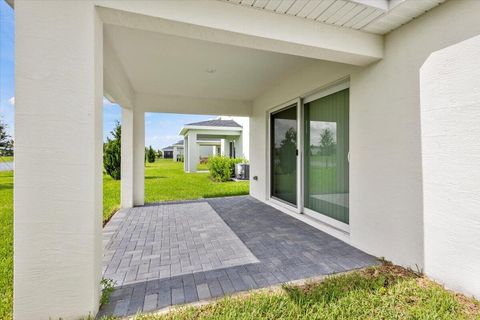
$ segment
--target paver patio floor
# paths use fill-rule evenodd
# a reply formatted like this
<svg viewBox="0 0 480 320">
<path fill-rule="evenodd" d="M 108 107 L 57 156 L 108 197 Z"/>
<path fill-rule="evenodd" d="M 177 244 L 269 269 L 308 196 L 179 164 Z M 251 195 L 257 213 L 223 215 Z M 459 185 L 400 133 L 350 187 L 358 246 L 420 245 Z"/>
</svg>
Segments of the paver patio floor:
<svg viewBox="0 0 480 320">
<path fill-rule="evenodd" d="M 104 228 L 104 278 L 115 279 L 117 288 L 111 295 L 110 303 L 101 308 L 99 315 L 112 314 L 119 316 L 131 315 L 141 311 L 147 312 L 173 305 L 187 303 L 306 278 L 341 272 L 376 264 L 375 258 L 303 222 L 285 214 L 249 196 L 241 196 L 148 205 L 118 212 Z"/>
</svg>

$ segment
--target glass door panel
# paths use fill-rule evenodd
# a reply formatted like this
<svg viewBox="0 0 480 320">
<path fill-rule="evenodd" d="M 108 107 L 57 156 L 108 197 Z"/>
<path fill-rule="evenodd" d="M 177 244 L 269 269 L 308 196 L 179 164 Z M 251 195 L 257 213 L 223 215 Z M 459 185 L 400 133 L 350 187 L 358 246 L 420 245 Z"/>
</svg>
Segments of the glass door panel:
<svg viewBox="0 0 480 320">
<path fill-rule="evenodd" d="M 272 114 L 270 119 L 271 127 L 271 143 L 271 196 L 295 205 L 297 204 L 297 106 L 295 105 L 288 108 Z"/>
<path fill-rule="evenodd" d="M 347 224 L 349 223 L 349 166 L 348 162 L 349 144 L 349 89 L 343 90 L 308 103 L 304 104 L 304 155 L 304 206 L 307 208 Z"/>
</svg>

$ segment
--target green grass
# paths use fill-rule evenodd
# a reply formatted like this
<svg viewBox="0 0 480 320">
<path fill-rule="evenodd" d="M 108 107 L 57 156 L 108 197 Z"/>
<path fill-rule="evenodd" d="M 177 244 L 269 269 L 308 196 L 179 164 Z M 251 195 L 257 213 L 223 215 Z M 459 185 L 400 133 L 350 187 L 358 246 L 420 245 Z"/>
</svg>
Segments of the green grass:
<svg viewBox="0 0 480 320">
<path fill-rule="evenodd" d="M 249 193 L 249 181 L 235 182 L 215 182 L 210 179 L 208 173 L 189 173 L 187 174 L 183 172 L 183 163 L 178 162 L 174 162 L 170 160 L 161 159 L 153 163 L 148 163 L 145 169 L 145 202 L 151 202 L 208 198 L 225 196 L 244 195 Z"/>
<path fill-rule="evenodd" d="M 279 290 L 264 290 L 256 293 L 224 298 L 214 303 L 199 307 L 179 308 L 170 313 L 159 315 L 137 315 L 135 319 L 139 320 L 196 319 L 296 319 L 363 319 L 450 319 L 454 320 L 471 319 L 480 319 L 480 307 L 478 302 L 453 293 L 428 280 L 402 268 L 388 265 L 337 276 L 332 276 L 321 282 L 311 283 L 301 286 L 285 286 Z"/>
<path fill-rule="evenodd" d="M 205 164 L 198 164 L 197 166 L 197 170 L 202 171 L 200 170 L 204 171 L 208 170 L 208 164 L 204 163 Z"/>
<path fill-rule="evenodd" d="M 0 319 L 12 319 L 13 289 L 13 171 L 4 171 L 0 173 L 0 255 Z"/>
<path fill-rule="evenodd" d="M 145 202 L 154 202 L 180 200 L 186 200 L 226 196 L 245 195 L 249 193 L 249 185 L 248 181 L 236 182 L 215 182 L 210 179 L 208 173 L 184 173 L 182 162 L 175 162 L 170 159 L 160 159 L 153 163 L 147 163 L 145 169 Z M 108 220 L 114 212 L 118 209 L 120 201 L 120 181 L 116 181 L 108 176 L 104 176 L 104 207 L 103 214 L 104 220 Z"/>
<path fill-rule="evenodd" d="M 12 162 L 14 161 L 14 157 L 12 156 L 0 156 L 0 162 Z"/>
<path fill-rule="evenodd" d="M 104 222 L 108 220 L 120 207 L 120 180 L 115 180 L 108 175 L 104 173 L 103 180 L 103 218 Z"/>
</svg>

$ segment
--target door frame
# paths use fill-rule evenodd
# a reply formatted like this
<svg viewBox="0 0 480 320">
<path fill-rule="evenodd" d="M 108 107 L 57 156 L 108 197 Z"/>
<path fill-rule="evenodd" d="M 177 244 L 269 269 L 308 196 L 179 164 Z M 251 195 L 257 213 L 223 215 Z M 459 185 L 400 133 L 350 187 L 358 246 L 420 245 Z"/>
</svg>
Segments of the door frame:
<svg viewBox="0 0 480 320">
<path fill-rule="evenodd" d="M 293 212 L 306 215 L 332 228 L 345 234 L 349 234 L 351 227 L 347 224 L 334 219 L 323 214 L 304 207 L 304 176 L 305 172 L 304 167 L 304 104 L 308 103 L 351 87 L 348 77 L 335 82 L 309 93 L 288 101 L 266 111 L 267 142 L 266 173 L 268 178 L 266 187 L 267 193 L 267 201 Z M 294 106 L 295 104 L 297 108 L 297 146 L 298 150 L 297 161 L 297 204 L 295 205 L 271 196 L 271 189 L 272 178 L 271 173 L 271 115 Z"/>
<path fill-rule="evenodd" d="M 338 82 L 314 93 L 306 96 L 302 100 L 302 129 L 305 130 L 304 125 L 304 119 L 303 115 L 304 109 L 304 104 L 311 102 L 346 89 L 350 89 L 350 84 L 348 80 L 346 81 Z M 339 221 L 319 212 L 317 212 L 308 208 L 304 207 L 304 203 L 305 199 L 302 197 L 302 213 L 328 225 L 343 232 L 348 233 L 350 232 L 350 228 L 349 224 Z M 304 161 L 302 158 L 302 171 L 301 175 L 302 181 L 302 190 L 304 190 Z M 303 148 L 304 131 L 302 131 L 302 135 L 301 139 Z M 350 163 L 350 157 L 348 157 L 348 163 Z M 350 133 L 350 127 L 349 129 L 349 135 Z M 350 101 L 349 106 L 350 108 Z"/>
<path fill-rule="evenodd" d="M 299 172 L 301 163 L 301 153 L 299 140 L 300 140 L 299 130 L 300 128 L 299 114 L 301 110 L 301 98 L 295 98 L 268 110 L 266 119 L 267 123 L 267 159 L 266 173 L 268 178 L 267 181 L 267 200 L 272 202 L 291 211 L 298 213 L 302 213 L 303 201 L 300 197 L 302 187 L 299 183 L 300 176 Z M 271 146 L 271 115 L 295 106 L 297 109 L 297 145 L 298 153 L 296 161 L 297 169 L 297 203 L 296 205 L 272 196 L 271 192 L 272 176 L 271 177 L 272 170 L 271 165 L 272 161 Z"/>
</svg>

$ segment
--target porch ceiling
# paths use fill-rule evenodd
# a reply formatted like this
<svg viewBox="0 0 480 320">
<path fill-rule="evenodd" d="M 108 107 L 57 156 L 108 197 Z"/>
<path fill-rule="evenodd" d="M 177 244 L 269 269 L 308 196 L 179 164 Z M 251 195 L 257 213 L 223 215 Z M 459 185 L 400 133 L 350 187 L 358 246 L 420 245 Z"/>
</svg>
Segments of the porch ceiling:
<svg viewBox="0 0 480 320">
<path fill-rule="evenodd" d="M 253 100 L 283 78 L 318 61 L 345 63 L 360 66 L 366 65 L 383 58 L 383 37 L 346 28 L 339 28 L 329 25 L 265 11 L 255 10 L 218 1 L 103 1 L 96 7 L 104 27 L 104 89 L 107 97 L 127 108 L 139 108 L 147 112 L 199 113 L 207 114 L 250 116 Z"/>
<path fill-rule="evenodd" d="M 271 85 L 278 79 L 312 63 L 314 59 L 247 48 L 238 47 L 182 37 L 112 25 L 105 25 L 105 37 L 115 53 L 133 89 L 137 93 L 196 97 L 205 98 L 244 100 L 252 100 Z"/>
<path fill-rule="evenodd" d="M 416 0 L 219 0 L 235 4 L 272 12 L 279 14 L 293 16 L 319 22 L 377 34 L 385 34 L 399 27 L 442 3 L 447 0 L 424 0 L 420 1 Z"/>
</svg>

